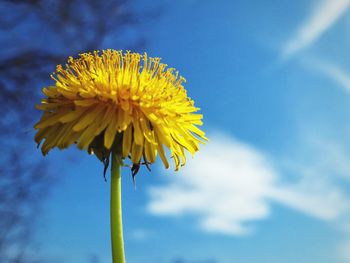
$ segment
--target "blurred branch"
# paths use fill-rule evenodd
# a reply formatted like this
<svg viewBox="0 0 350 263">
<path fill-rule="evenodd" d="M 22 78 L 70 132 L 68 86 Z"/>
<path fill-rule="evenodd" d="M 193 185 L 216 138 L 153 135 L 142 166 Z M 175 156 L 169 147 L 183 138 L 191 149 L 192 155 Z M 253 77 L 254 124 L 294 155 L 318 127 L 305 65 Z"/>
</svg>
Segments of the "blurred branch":
<svg viewBox="0 0 350 263">
<path fill-rule="evenodd" d="M 131 27 L 135 28 L 139 22 L 136 14 L 127 1 L 123 0 L 108 1 L 88 0 L 4 0 L 0 2 L 0 102 L 0 147 L 5 151 L 0 162 L 0 263 L 40 262 L 28 255 L 33 231 L 40 208 L 41 200 L 46 197 L 52 185 L 52 174 L 48 172 L 48 164 L 43 164 L 43 161 L 37 162 L 28 154 L 34 145 L 30 134 L 25 132 L 32 130 L 33 120 L 38 119 L 38 113 L 34 108 L 34 104 L 39 102 L 40 87 L 47 85 L 51 81 L 48 77 L 57 64 L 64 63 L 68 56 L 86 51 L 100 49 L 107 36 L 122 35 L 124 31 Z M 140 35 L 131 45 L 142 45 L 144 40 Z"/>
<path fill-rule="evenodd" d="M 42 163 L 31 164 L 21 160 L 22 156 L 19 155 L 22 149 L 16 149 L 18 150 L 5 157 L 1 164 L 0 197 L 0 214 L 1 218 L 0 223 L 0 262 L 29 262 L 28 259 L 24 261 L 23 257 L 26 253 L 27 248 L 29 247 L 31 234 L 35 225 L 37 216 L 40 210 L 40 201 L 48 192 L 51 178 L 47 176 L 46 165 Z"/>
</svg>

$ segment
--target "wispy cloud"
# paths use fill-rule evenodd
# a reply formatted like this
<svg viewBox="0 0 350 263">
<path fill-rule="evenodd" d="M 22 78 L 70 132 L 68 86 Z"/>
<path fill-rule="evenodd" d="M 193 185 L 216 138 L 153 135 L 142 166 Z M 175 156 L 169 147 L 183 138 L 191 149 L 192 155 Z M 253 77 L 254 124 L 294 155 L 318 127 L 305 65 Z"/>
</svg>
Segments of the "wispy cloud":
<svg viewBox="0 0 350 263">
<path fill-rule="evenodd" d="M 292 36 L 285 44 L 282 49 L 282 54 L 281 54 L 284 59 L 288 59 L 297 53 L 308 47 L 318 40 L 321 35 L 336 23 L 339 18 L 343 15 L 350 5 L 350 0 L 324 0 L 318 2 L 309 18 L 307 18 L 303 24 L 301 24 L 295 35 Z"/>
<path fill-rule="evenodd" d="M 126 233 L 127 238 L 129 238 L 135 241 L 143 241 L 147 239 L 151 236 L 151 234 L 148 230 L 141 228 L 136 228 L 138 229 L 134 229 L 129 232 Z"/>
<path fill-rule="evenodd" d="M 329 78 L 334 81 L 342 88 L 347 92 L 350 92 L 350 72 L 348 72 L 343 69 L 337 65 L 323 60 L 315 59 L 310 59 L 306 60 L 303 60 L 303 64 L 309 69 L 321 74 Z"/>
<path fill-rule="evenodd" d="M 340 258 L 341 259 L 345 261 L 346 262 L 350 262 L 350 240 L 345 241 L 343 244 L 341 244 L 338 249 L 338 254 Z"/>
<path fill-rule="evenodd" d="M 329 182 L 327 176 L 320 174 L 319 167 L 313 169 L 301 167 L 292 172 L 299 173 L 298 180 L 287 184 L 282 179 L 281 172 L 268 157 L 267 155 L 255 148 L 232 138 L 218 135 L 211 135 L 211 141 L 188 165 L 181 173 L 183 174 L 164 186 L 153 187 L 150 191 L 150 201 L 147 208 L 152 214 L 174 216 L 192 214 L 197 216 L 199 226 L 205 231 L 221 233 L 231 235 L 242 235 L 251 232 L 251 222 L 269 217 L 272 203 L 276 202 L 322 220 L 331 221 L 336 221 L 343 217 L 348 209 L 349 198 L 345 195 L 343 190 L 336 185 Z"/>
</svg>

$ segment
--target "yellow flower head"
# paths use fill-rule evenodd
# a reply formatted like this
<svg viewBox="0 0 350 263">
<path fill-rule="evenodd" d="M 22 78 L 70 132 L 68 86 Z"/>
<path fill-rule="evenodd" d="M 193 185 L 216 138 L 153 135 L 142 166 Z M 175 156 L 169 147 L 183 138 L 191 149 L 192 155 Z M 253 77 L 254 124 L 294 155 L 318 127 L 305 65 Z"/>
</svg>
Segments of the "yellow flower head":
<svg viewBox="0 0 350 263">
<path fill-rule="evenodd" d="M 193 155 L 198 149 L 198 144 L 206 140 L 205 134 L 197 126 L 202 124 L 202 114 L 195 114 L 199 109 L 194 106 L 194 102 L 188 97 L 182 83 L 186 80 L 171 68 L 166 69 L 167 65 L 160 63 L 160 58 L 148 58 L 146 54 L 142 55 L 134 53 L 111 50 L 104 50 L 101 55 L 99 52 L 81 54 L 76 60 L 70 57 L 65 67 L 58 65 L 56 71 L 51 77 L 56 81 L 55 86 L 44 87 L 43 92 L 46 96 L 37 107 L 44 112 L 41 119 L 34 127 L 38 130 L 34 140 L 39 144 L 45 139 L 41 148 L 44 156 L 53 148 L 65 149 L 75 142 L 80 149 L 86 149 L 90 153 L 94 152 L 101 161 L 106 161 L 112 151 L 117 151 L 122 158 L 130 158 L 133 164 L 139 165 L 143 157 L 143 163 L 154 163 L 158 153 L 167 169 L 169 166 L 163 145 L 169 149 L 174 160 L 176 169 L 185 164 L 185 149 Z"/>
</svg>

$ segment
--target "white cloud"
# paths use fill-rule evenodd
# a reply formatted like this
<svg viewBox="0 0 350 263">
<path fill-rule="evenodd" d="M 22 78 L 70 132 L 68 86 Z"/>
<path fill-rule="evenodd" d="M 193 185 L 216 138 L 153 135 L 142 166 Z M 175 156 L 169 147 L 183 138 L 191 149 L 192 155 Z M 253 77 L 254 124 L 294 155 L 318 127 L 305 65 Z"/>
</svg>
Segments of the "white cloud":
<svg viewBox="0 0 350 263">
<path fill-rule="evenodd" d="M 328 185 L 324 184 L 320 187 L 314 187 L 319 183 L 318 180 L 323 180 L 322 175 L 321 178 L 304 178 L 295 185 L 285 186 L 275 189 L 271 194 L 275 199 L 275 200 L 284 205 L 297 210 L 301 212 L 322 220 L 329 221 L 338 220 L 346 212 L 349 207 L 346 203 L 348 200 L 340 189 L 334 187 L 330 189 Z"/>
<path fill-rule="evenodd" d="M 203 148 L 184 168 L 179 176 L 171 176 L 168 184 L 156 187 L 150 189 L 150 201 L 148 205 L 148 210 L 155 215 L 179 216 L 187 214 L 196 215 L 199 225 L 203 230 L 231 235 L 241 235 L 251 232 L 250 222 L 260 220 L 268 217 L 271 209 L 271 204 L 276 202 L 322 220 L 331 221 L 340 220 L 349 209 L 349 199 L 337 185 L 329 181 L 327 176 L 322 173 L 317 165 L 313 168 L 303 166 L 291 172 L 298 173 L 297 180 L 291 183 L 282 182 L 281 170 L 277 169 L 266 155 L 255 148 L 231 138 L 212 134 L 210 143 Z"/>
<path fill-rule="evenodd" d="M 311 45 L 316 41 L 317 41 L 322 34 L 336 23 L 339 18 L 343 15 L 350 5 L 350 0 L 322 0 L 324 1 L 319 1 L 313 12 L 310 16 L 299 28 L 294 36 L 288 41 L 284 44 L 282 51 L 282 57 L 287 59 Z"/>
<path fill-rule="evenodd" d="M 149 209 L 152 213 L 157 214 L 179 215 L 187 213 L 193 213 L 201 215 L 200 222 L 201 227 L 206 230 L 231 234 L 242 234 L 249 230 L 244 224 L 247 221 L 266 217 L 269 212 L 269 207 L 266 200 L 268 190 L 270 186 L 275 179 L 274 171 L 264 159 L 264 157 L 248 146 L 233 140 L 222 137 L 216 140 L 211 139 L 211 143 L 207 147 L 203 147 L 200 155 L 189 161 L 187 166 L 182 170 L 180 176 L 173 178 L 176 181 L 167 186 L 157 187 L 151 189 L 151 201 L 149 205 Z"/>
</svg>

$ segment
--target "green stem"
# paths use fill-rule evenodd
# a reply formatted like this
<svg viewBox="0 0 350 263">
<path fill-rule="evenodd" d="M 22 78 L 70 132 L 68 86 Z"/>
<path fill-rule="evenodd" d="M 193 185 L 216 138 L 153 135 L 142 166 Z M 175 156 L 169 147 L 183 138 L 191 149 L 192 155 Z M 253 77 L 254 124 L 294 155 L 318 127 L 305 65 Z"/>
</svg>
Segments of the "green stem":
<svg viewBox="0 0 350 263">
<path fill-rule="evenodd" d="M 112 255 L 113 263 L 125 263 L 124 249 L 123 234 L 122 217 L 121 196 L 121 185 L 120 162 L 121 162 L 119 157 L 116 153 L 112 153 L 111 181 L 110 206 L 110 213 L 111 235 Z"/>
</svg>

